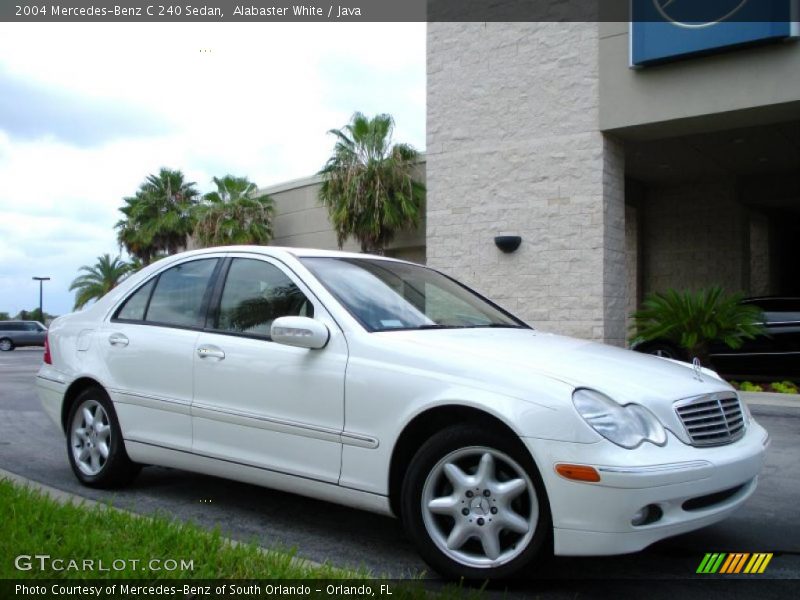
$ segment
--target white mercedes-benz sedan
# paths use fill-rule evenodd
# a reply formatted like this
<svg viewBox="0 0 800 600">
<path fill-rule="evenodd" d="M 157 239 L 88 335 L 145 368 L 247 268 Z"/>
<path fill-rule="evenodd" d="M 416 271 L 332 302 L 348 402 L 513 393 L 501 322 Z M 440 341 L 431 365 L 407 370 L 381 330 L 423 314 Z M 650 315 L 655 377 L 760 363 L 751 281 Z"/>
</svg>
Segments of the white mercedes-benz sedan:
<svg viewBox="0 0 800 600">
<path fill-rule="evenodd" d="M 442 575 L 474 579 L 523 576 L 541 554 L 552 550 L 558 555 L 602 555 L 635 552 L 660 539 L 705 526 L 727 517 L 754 492 L 769 438 L 733 389 L 708 369 L 600 344 L 543 333 L 446 275 L 422 266 L 378 256 L 288 248 L 241 246 L 193 251 L 165 258 L 134 275 L 89 308 L 53 321 L 36 385 L 44 407 L 66 434 L 66 451 L 76 477 L 87 486 L 110 487 L 129 483 L 142 465 L 161 465 L 244 481 L 399 517 L 423 558 Z"/>
</svg>

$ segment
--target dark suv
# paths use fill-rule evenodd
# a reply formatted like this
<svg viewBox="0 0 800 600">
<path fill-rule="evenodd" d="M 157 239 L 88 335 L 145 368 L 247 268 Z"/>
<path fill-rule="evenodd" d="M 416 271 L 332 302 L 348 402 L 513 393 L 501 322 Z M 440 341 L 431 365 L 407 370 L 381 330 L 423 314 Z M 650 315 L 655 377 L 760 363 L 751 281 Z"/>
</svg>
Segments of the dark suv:
<svg viewBox="0 0 800 600">
<path fill-rule="evenodd" d="M 44 346 L 47 328 L 37 321 L 0 321 L 0 351 L 9 351 L 13 350 L 17 347 L 32 346 Z"/>
</svg>

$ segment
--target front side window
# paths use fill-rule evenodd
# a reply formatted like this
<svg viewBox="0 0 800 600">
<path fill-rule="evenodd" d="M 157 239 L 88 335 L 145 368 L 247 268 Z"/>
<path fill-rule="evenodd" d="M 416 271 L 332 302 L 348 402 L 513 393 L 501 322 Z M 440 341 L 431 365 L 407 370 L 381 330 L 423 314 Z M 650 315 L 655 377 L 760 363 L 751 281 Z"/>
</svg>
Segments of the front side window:
<svg viewBox="0 0 800 600">
<path fill-rule="evenodd" d="M 431 269 L 412 264 L 375 259 L 314 257 L 301 259 L 303 263 L 368 331 L 387 331 L 401 329 L 427 329 L 501 327 L 528 327 L 524 323 L 460 284 Z"/>
<path fill-rule="evenodd" d="M 277 318 L 285 316 L 313 316 L 313 306 L 293 281 L 278 268 L 271 264 L 260 260 L 236 258 L 232 261 L 222 294 L 215 329 L 229 332 L 268 337 L 272 323 Z"/>
</svg>

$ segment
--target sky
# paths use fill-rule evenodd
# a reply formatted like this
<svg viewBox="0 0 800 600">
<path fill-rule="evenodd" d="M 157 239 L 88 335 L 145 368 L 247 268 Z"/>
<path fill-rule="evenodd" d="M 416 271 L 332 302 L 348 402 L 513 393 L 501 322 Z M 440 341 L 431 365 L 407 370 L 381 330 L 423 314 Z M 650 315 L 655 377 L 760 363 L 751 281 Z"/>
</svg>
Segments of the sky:
<svg viewBox="0 0 800 600">
<path fill-rule="evenodd" d="M 181 170 L 204 193 L 213 189 L 212 177 L 228 174 L 248 177 L 262 187 L 315 174 L 331 153 L 334 141 L 328 130 L 345 126 L 353 112 L 393 114 L 396 124 L 394 140 L 425 150 L 425 24 L 357 23 L 16 23 L 0 23 L 0 312 L 16 313 L 38 307 L 38 284 L 32 276 L 51 276 L 44 286 L 44 311 L 53 315 L 71 312 L 75 295 L 67 289 L 82 265 L 92 265 L 102 253 L 119 254 L 114 227 L 124 197 L 133 195 L 146 176 L 164 167 Z"/>
</svg>

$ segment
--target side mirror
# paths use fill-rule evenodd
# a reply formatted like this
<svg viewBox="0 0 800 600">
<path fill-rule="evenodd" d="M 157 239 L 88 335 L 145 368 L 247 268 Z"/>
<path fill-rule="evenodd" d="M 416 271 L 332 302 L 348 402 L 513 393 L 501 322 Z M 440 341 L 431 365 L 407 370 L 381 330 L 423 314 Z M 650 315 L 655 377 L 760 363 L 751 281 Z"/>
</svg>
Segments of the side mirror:
<svg viewBox="0 0 800 600">
<path fill-rule="evenodd" d="M 321 349 L 326 345 L 330 337 L 330 333 L 326 325 L 319 321 L 308 317 L 290 316 L 274 319 L 270 329 L 270 334 L 273 342 L 293 346 L 312 349 Z"/>
</svg>

